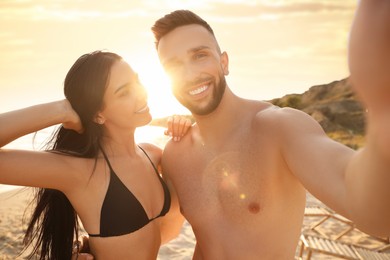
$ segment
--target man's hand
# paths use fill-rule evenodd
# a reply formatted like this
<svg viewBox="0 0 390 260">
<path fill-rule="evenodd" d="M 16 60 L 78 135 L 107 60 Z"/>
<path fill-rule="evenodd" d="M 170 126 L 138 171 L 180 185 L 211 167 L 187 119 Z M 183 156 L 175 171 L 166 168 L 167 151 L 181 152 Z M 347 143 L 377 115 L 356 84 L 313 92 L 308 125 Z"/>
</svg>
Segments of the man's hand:
<svg viewBox="0 0 390 260">
<path fill-rule="evenodd" d="M 71 260 L 93 260 L 94 258 L 92 254 L 90 254 L 89 241 L 87 236 L 81 236 L 80 240 L 74 242 Z"/>
<path fill-rule="evenodd" d="M 85 253 L 75 253 L 71 255 L 73 256 L 72 257 L 71 260 L 93 260 L 94 258 L 91 254 Z"/>
<path fill-rule="evenodd" d="M 388 114 L 390 103 L 390 78 L 389 74 L 390 62 L 390 1 L 386 0 L 378 0 L 374 1 L 366 0 L 360 0 L 358 10 L 356 14 L 351 32 L 349 43 L 349 69 L 350 67 L 352 85 L 365 105 L 369 109 L 384 110 L 384 113 Z"/>
</svg>

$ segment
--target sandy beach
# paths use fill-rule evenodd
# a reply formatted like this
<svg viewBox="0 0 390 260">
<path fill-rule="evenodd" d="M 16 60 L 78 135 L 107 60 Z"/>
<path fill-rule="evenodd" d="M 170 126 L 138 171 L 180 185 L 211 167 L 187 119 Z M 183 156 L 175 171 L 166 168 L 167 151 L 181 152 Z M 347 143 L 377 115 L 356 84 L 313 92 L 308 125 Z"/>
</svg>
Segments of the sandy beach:
<svg viewBox="0 0 390 260">
<path fill-rule="evenodd" d="M 32 195 L 32 188 L 20 188 L 0 193 L 0 260 L 11 259 L 26 259 L 22 256 L 20 256 L 22 245 L 23 236 L 26 229 L 26 221 L 23 221 L 24 212 L 26 212 L 26 220 L 29 215 L 26 211 L 27 205 L 31 201 Z"/>
</svg>

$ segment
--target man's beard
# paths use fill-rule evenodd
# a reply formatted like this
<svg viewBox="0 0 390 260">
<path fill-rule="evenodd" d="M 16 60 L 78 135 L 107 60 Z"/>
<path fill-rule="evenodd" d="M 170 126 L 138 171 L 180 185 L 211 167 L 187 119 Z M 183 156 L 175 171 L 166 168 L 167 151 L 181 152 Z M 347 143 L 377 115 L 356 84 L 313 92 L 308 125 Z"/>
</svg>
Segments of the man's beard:
<svg viewBox="0 0 390 260">
<path fill-rule="evenodd" d="M 204 107 L 199 107 L 195 105 L 194 105 L 190 102 L 188 102 L 184 99 L 177 97 L 178 101 L 192 113 L 192 114 L 197 115 L 207 115 L 211 113 L 217 108 L 221 101 L 225 91 L 226 87 L 226 80 L 224 75 L 219 75 L 220 81 L 218 85 L 216 84 L 215 79 L 213 80 L 212 85 L 214 85 L 214 87 L 212 95 L 212 100 Z"/>
</svg>

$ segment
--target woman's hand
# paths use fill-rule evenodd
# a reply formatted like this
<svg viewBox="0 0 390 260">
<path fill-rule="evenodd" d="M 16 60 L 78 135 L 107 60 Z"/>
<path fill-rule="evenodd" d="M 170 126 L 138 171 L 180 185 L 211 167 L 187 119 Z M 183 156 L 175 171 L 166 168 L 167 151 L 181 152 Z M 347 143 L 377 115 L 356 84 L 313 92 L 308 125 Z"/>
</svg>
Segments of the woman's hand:
<svg viewBox="0 0 390 260">
<path fill-rule="evenodd" d="M 82 133 L 84 129 L 83 128 L 80 118 L 76 112 L 72 107 L 70 103 L 67 99 L 64 99 L 63 101 L 63 105 L 65 114 L 65 118 L 63 123 L 62 124 L 64 128 L 73 130 L 79 133 Z"/>
<path fill-rule="evenodd" d="M 165 130 L 164 134 L 173 137 L 173 141 L 180 141 L 181 139 L 187 132 L 190 128 L 192 124 L 190 119 L 187 118 L 182 116 L 175 115 L 170 117 L 169 117 L 167 122 L 168 126 L 168 130 Z"/>
<path fill-rule="evenodd" d="M 0 114 L 0 147 L 5 145 L 20 137 L 43 129 L 52 126 L 59 124 L 63 124 L 64 127 L 82 133 L 83 129 L 80 118 L 73 109 L 68 100 L 64 99 L 62 100 L 40 104 Z"/>
</svg>

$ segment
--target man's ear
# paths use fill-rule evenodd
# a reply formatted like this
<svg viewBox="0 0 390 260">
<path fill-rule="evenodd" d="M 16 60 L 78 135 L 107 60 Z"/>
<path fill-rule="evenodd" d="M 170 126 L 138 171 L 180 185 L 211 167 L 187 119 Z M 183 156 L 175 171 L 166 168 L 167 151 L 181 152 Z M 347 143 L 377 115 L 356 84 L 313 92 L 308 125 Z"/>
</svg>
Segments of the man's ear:
<svg viewBox="0 0 390 260">
<path fill-rule="evenodd" d="M 223 52 L 220 57 L 221 61 L 221 65 L 225 76 L 229 75 L 229 61 L 228 54 L 225 52 Z"/>
<path fill-rule="evenodd" d="M 94 121 L 96 123 L 102 125 L 105 123 L 105 119 L 104 116 L 99 113 L 95 116 Z"/>
</svg>

